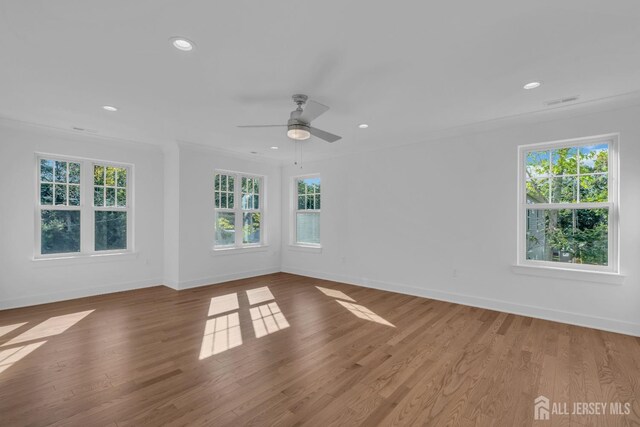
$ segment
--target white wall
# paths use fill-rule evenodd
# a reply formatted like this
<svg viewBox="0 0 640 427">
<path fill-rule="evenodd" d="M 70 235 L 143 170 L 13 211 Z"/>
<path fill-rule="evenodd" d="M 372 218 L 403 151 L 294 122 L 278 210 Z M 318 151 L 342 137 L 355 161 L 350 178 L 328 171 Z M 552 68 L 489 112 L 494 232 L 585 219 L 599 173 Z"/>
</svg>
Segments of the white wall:
<svg viewBox="0 0 640 427">
<path fill-rule="evenodd" d="M 287 271 L 528 315 L 640 335 L 640 179 L 640 106 L 625 109 L 456 137 L 306 164 L 302 170 L 290 166 L 283 169 L 283 241 L 282 270 Z M 621 285 L 516 274 L 511 270 L 516 261 L 517 145 L 620 132 L 621 230 L 621 273 L 627 277 Z M 294 175 L 321 173 L 322 181 L 321 253 L 303 252 L 289 248 L 291 180 Z"/>
<path fill-rule="evenodd" d="M 514 127 L 305 164 L 303 169 L 266 163 L 262 159 L 242 158 L 191 144 L 177 144 L 162 150 L 151 146 L 1 121 L 0 131 L 0 309 L 165 283 L 177 290 L 282 270 L 418 295 L 640 335 L 640 192 L 640 106 L 618 110 Z M 511 270 L 516 258 L 516 145 L 614 132 L 620 132 L 621 208 L 621 269 L 626 281 L 619 285 L 516 274 Z M 34 223 L 35 151 L 132 163 L 135 167 L 135 256 L 96 261 L 33 261 Z M 266 234 L 269 247 L 259 251 L 226 255 L 211 252 L 214 231 L 212 185 L 215 168 L 265 175 L 267 185 Z M 321 173 L 323 186 L 322 253 L 293 250 L 289 247 L 291 178 L 296 175 Z M 419 185 L 426 180 L 437 185 Z"/>
<path fill-rule="evenodd" d="M 280 181 L 281 171 L 279 166 L 258 160 L 240 158 L 192 144 L 179 144 L 179 199 L 166 200 L 168 204 L 179 203 L 179 276 L 176 288 L 181 289 L 280 271 L 280 224 L 281 214 Z M 263 232 L 268 246 L 259 250 L 253 249 L 242 252 L 212 252 L 214 237 L 214 203 L 213 192 L 214 172 L 216 168 L 265 176 L 266 192 Z M 175 227 L 169 223 L 168 228 Z"/>
<path fill-rule="evenodd" d="M 161 284 L 163 276 L 163 155 L 161 150 L 150 145 L 125 142 L 5 121 L 0 121 L 0 278 L 0 309 L 73 298 Z M 33 260 L 34 248 L 36 152 L 48 153 L 134 164 L 135 220 L 134 226 L 135 254 L 88 260 Z"/>
</svg>

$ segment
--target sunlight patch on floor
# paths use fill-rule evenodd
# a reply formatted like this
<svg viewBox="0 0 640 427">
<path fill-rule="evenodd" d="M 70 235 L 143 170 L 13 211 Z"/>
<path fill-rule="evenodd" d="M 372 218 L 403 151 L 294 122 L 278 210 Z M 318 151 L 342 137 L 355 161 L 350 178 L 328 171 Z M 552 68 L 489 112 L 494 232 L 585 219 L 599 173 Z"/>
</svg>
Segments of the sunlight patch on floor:
<svg viewBox="0 0 640 427">
<path fill-rule="evenodd" d="M 20 360 L 28 355 L 39 347 L 47 341 L 39 341 L 41 342 L 32 343 L 16 347 L 0 350 L 0 373 L 7 369 Z"/>
<path fill-rule="evenodd" d="M 370 310 L 363 306 L 342 301 L 335 300 L 344 307 L 348 309 L 351 313 L 360 318 L 371 321 L 388 326 L 395 327 L 395 326 Z"/>
<path fill-rule="evenodd" d="M 286 328 L 290 326 L 288 322 L 275 301 L 274 302 L 260 306 L 251 308 L 250 311 L 256 338 L 259 338 Z"/>
<path fill-rule="evenodd" d="M 0 326 L 0 337 L 1 337 L 26 324 L 28 323 L 26 322 L 22 322 L 24 323 L 20 323 L 11 325 Z"/>
<path fill-rule="evenodd" d="M 326 295 L 330 297 L 355 302 L 355 300 L 344 293 L 340 291 L 317 286 L 315 287 Z"/>
<path fill-rule="evenodd" d="M 199 358 L 201 360 L 239 346 L 243 344 L 239 318 L 238 312 L 232 313 L 207 320 Z"/>
<path fill-rule="evenodd" d="M 233 293 L 225 295 L 211 298 L 208 316 L 213 316 L 230 311 L 237 310 L 239 309 L 239 306 L 237 293 Z"/>
<path fill-rule="evenodd" d="M 4 347 L 13 345 L 29 341 L 38 340 L 43 338 L 61 334 L 94 311 L 95 310 L 87 310 L 89 311 L 78 312 L 60 316 L 52 317 L 37 325 L 7 342 L 1 345 Z"/>
<path fill-rule="evenodd" d="M 257 304 L 275 299 L 269 288 L 267 286 L 258 288 L 245 291 L 248 298 L 250 306 L 251 305 Z"/>
</svg>

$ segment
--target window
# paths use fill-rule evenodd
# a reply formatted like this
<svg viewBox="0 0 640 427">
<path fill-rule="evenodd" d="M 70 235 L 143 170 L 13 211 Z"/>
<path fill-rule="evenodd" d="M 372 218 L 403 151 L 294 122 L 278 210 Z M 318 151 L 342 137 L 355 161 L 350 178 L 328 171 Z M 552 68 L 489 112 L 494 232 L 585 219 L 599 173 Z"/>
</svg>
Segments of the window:
<svg viewBox="0 0 640 427">
<path fill-rule="evenodd" d="M 38 156 L 38 191 L 36 229 L 37 243 L 35 252 L 37 257 L 88 255 L 110 251 L 123 251 L 130 249 L 130 206 L 128 191 L 129 177 L 131 168 L 127 166 L 96 163 L 90 160 L 61 158 L 54 156 Z"/>
<path fill-rule="evenodd" d="M 129 205 L 127 187 L 128 173 L 126 168 L 100 164 L 93 164 L 94 183 L 93 200 L 95 240 L 95 251 L 123 250 L 127 248 L 127 221 Z"/>
<path fill-rule="evenodd" d="M 605 136 L 553 143 L 524 146 L 519 147 L 520 169 L 520 181 L 519 222 L 520 226 L 519 263 L 527 265 L 551 266 L 575 269 L 618 272 L 617 237 L 617 136 Z"/>
<path fill-rule="evenodd" d="M 320 246 L 320 223 L 321 201 L 321 181 L 319 176 L 311 176 L 309 177 L 299 177 L 295 179 L 295 196 L 294 201 L 295 207 L 295 244 L 306 246 Z"/>
<path fill-rule="evenodd" d="M 230 172 L 216 172 L 214 180 L 215 217 L 215 229 L 214 248 L 224 249 L 229 248 L 258 246 L 262 244 L 264 240 L 261 225 L 263 218 L 264 192 L 262 177 Z"/>
<path fill-rule="evenodd" d="M 43 255 L 63 253 L 79 253 L 81 249 L 81 211 L 80 202 L 81 170 L 80 163 L 63 160 L 45 159 L 40 159 L 39 164 L 39 220 L 41 236 L 39 253 Z"/>
</svg>

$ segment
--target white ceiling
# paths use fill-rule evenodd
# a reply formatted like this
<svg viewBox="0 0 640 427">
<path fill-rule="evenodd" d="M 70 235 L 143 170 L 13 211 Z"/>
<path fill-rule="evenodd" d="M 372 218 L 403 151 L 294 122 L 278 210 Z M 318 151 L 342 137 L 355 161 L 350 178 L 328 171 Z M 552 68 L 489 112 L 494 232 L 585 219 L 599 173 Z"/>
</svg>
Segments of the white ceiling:
<svg viewBox="0 0 640 427">
<path fill-rule="evenodd" d="M 138 0 L 3 0 L 0 4 L 0 117 L 70 129 L 74 127 L 93 129 L 102 135 L 155 143 L 180 140 L 284 160 L 292 159 L 294 142 L 286 138 L 284 129 L 237 129 L 236 124 L 285 123 L 294 106 L 289 97 L 299 91 L 332 108 L 312 125 L 345 137 L 335 145 L 312 139 L 303 148 L 306 158 L 337 155 L 421 141 L 436 131 L 548 109 L 544 101 L 580 94 L 579 105 L 640 90 L 640 3 L 636 0 L 543 0 L 427 1 L 301 0 L 250 1 Z M 198 46 L 190 54 L 173 49 L 167 39 L 177 35 L 192 39 Z M 521 85 L 532 80 L 543 80 L 542 88 L 525 92 Z M 109 114 L 100 108 L 106 104 L 119 106 L 119 112 Z M 363 121 L 371 126 L 366 131 L 356 128 Z"/>
</svg>

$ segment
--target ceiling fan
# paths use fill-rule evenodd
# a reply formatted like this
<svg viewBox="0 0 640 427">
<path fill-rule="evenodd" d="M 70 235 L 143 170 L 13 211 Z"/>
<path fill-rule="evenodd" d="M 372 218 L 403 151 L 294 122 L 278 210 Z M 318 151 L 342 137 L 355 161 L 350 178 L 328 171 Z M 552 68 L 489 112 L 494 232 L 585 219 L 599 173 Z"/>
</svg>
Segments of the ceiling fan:
<svg viewBox="0 0 640 427">
<path fill-rule="evenodd" d="M 331 143 L 338 141 L 342 137 L 319 129 L 312 127 L 311 122 L 318 117 L 327 111 L 329 107 L 312 100 L 309 100 L 307 95 L 301 94 L 294 94 L 292 98 L 297 107 L 290 115 L 287 125 L 246 125 L 237 127 L 244 128 L 277 127 L 288 127 L 287 136 L 292 139 L 298 141 L 309 139 L 311 135 L 319 138 Z"/>
</svg>

